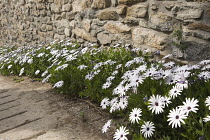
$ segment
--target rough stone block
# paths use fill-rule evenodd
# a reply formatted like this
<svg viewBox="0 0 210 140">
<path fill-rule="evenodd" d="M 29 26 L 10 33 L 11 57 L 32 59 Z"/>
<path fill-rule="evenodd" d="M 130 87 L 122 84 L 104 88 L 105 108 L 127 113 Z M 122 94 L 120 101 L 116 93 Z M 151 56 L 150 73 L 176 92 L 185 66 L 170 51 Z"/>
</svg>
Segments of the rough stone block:
<svg viewBox="0 0 210 140">
<path fill-rule="evenodd" d="M 82 25 L 85 30 L 89 32 L 91 28 L 91 20 L 89 19 L 85 19 L 82 21 Z"/>
<path fill-rule="evenodd" d="M 181 43 L 185 46 L 186 46 L 186 52 L 185 50 L 187 57 L 186 55 L 186 60 L 191 61 L 197 61 L 210 59 L 210 45 L 208 41 L 204 41 L 200 39 L 193 37 L 189 37 Z"/>
<path fill-rule="evenodd" d="M 95 37 L 91 36 L 92 35 L 83 29 L 77 28 L 76 28 L 72 30 L 73 33 L 79 37 L 80 37 L 91 42 L 97 42 L 97 39 Z"/>
<path fill-rule="evenodd" d="M 154 29 L 157 29 L 163 31 L 173 31 L 174 29 L 174 24 L 176 23 L 172 16 L 167 15 L 161 12 L 157 12 L 159 13 L 153 14 L 149 17 L 149 26 Z"/>
<path fill-rule="evenodd" d="M 183 34 L 186 36 L 192 36 L 200 38 L 205 40 L 209 40 L 210 42 L 210 33 L 203 30 L 191 30 L 187 27 L 183 27 Z"/>
<path fill-rule="evenodd" d="M 165 34 L 160 32 L 154 31 L 155 30 L 144 28 L 138 27 L 134 29 L 133 28 L 132 35 L 132 40 L 136 43 L 143 45 L 149 45 L 161 50 L 164 49 L 164 48 L 168 42 L 169 38 L 168 35 Z"/>
<path fill-rule="evenodd" d="M 62 8 L 62 12 L 68 12 L 72 10 L 72 5 L 70 4 L 65 4 L 67 5 L 63 5 Z"/>
<path fill-rule="evenodd" d="M 122 4 L 120 6 L 119 4 L 116 8 L 116 10 L 119 15 L 123 15 L 126 14 L 127 8 L 127 6 Z"/>
<path fill-rule="evenodd" d="M 111 33 L 115 33 L 113 34 L 118 33 L 123 33 L 131 31 L 131 28 L 130 27 L 119 22 L 110 21 L 108 22 L 103 26 L 105 30 L 110 32 Z"/>
<path fill-rule="evenodd" d="M 65 35 L 63 35 L 55 34 L 54 37 L 54 39 L 63 40 L 65 39 Z"/>
<path fill-rule="evenodd" d="M 54 13 L 59 14 L 61 11 L 61 6 L 60 5 L 56 5 L 54 2 L 52 5 L 51 3 L 51 11 Z"/>
<path fill-rule="evenodd" d="M 201 18 L 203 11 L 204 10 L 200 8 L 202 7 L 196 7 L 196 4 L 195 6 L 193 5 L 177 5 L 173 7 L 172 10 L 173 14 L 175 14 L 177 19 L 181 20 L 192 19 L 196 19 Z"/>
<path fill-rule="evenodd" d="M 118 3 L 121 4 L 130 4 L 128 5 L 132 4 L 135 4 L 139 2 L 144 2 L 146 0 L 118 0 Z"/>
<path fill-rule="evenodd" d="M 127 16 L 129 16 L 139 18 L 145 17 L 147 12 L 148 6 L 148 4 L 143 4 L 139 3 L 141 4 L 137 4 L 127 8 Z"/>
<path fill-rule="evenodd" d="M 192 23 L 188 25 L 188 29 L 195 30 L 201 30 L 205 31 L 210 32 L 210 25 L 205 24 L 200 22 L 201 23 Z"/>
<path fill-rule="evenodd" d="M 111 4 L 111 0 L 93 0 L 92 6 L 90 7 L 98 9 L 103 9 L 109 7 Z"/>
<path fill-rule="evenodd" d="M 97 15 L 97 18 L 101 20 L 116 20 L 120 17 L 119 16 L 115 10 L 113 9 L 106 9 L 99 11 Z"/>
<path fill-rule="evenodd" d="M 69 28 L 65 28 L 64 32 L 65 36 L 70 37 L 71 33 L 71 30 Z"/>
<path fill-rule="evenodd" d="M 97 38 L 101 44 L 105 45 L 106 44 L 110 44 L 112 42 L 112 38 L 110 37 L 108 33 L 101 32 L 97 34 Z"/>
</svg>

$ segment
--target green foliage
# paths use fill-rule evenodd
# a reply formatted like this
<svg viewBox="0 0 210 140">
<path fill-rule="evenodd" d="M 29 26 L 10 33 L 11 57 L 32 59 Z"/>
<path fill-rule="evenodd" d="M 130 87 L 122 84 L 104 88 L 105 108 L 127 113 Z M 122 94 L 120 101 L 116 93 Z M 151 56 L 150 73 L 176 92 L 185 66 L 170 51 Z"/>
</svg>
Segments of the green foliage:
<svg viewBox="0 0 210 140">
<path fill-rule="evenodd" d="M 129 130 L 129 137 L 135 140 L 144 140 L 148 138 L 141 132 L 141 126 L 147 121 L 154 122 L 155 130 L 150 138 L 156 140 L 198 139 L 202 137 L 206 139 L 210 139 L 210 122 L 204 122 L 203 119 L 209 115 L 210 111 L 205 102 L 206 98 L 210 96 L 210 75 L 203 77 L 201 73 L 209 70 L 209 62 L 205 63 L 200 63 L 198 68 L 190 68 L 188 65 L 186 70 L 185 65 L 181 66 L 180 65 L 174 66 L 166 62 L 150 62 L 148 53 L 142 52 L 135 48 L 131 50 L 123 46 L 104 48 L 99 48 L 92 44 L 82 47 L 78 44 L 74 42 L 65 41 L 55 42 L 48 45 L 41 45 L 37 47 L 0 47 L 0 74 L 5 75 L 16 75 L 14 80 L 18 82 L 22 81 L 21 76 L 28 76 L 35 80 L 43 82 L 49 82 L 59 93 L 68 95 L 70 97 L 85 98 L 99 105 L 107 97 L 110 103 L 105 108 L 109 111 L 112 118 L 120 120 L 118 123 L 126 126 Z M 174 128 L 169 125 L 168 116 L 172 109 L 182 105 L 186 98 L 195 99 L 199 100 L 196 112 L 190 112 L 180 127 Z M 164 111 L 158 114 L 153 112 L 148 108 L 151 103 L 151 96 L 157 96 L 166 97 L 170 97 L 171 103 L 164 107 Z M 142 110 L 139 122 L 131 123 L 129 116 L 133 108 L 139 108 Z M 187 85 L 187 88 L 183 86 L 179 96 L 172 98 L 170 92 L 179 82 L 181 86 Z M 180 40 L 183 34 L 177 30 L 174 34 Z M 169 76 L 173 74 L 175 82 L 168 82 Z M 84 112 L 80 112 L 81 119 L 85 121 L 85 116 Z M 116 102 L 118 108 L 112 108 Z M 167 75 L 167 70 L 171 73 Z M 115 99 L 117 101 L 112 103 Z M 187 76 L 182 75 L 187 74 Z"/>
</svg>

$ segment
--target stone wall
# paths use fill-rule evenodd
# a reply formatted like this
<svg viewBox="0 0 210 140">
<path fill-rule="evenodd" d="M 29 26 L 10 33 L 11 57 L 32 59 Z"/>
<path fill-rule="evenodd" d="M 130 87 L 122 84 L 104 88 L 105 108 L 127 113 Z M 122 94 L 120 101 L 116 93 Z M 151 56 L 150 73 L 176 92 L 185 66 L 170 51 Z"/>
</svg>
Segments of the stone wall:
<svg viewBox="0 0 210 140">
<path fill-rule="evenodd" d="M 118 43 L 126 44 L 130 44 L 143 49 L 149 49 L 153 51 L 160 50 L 162 55 L 163 54 L 173 53 L 174 57 L 190 60 L 210 59 L 210 4 L 209 0 L 182 0 L 0 0 L 0 45 L 8 44 L 17 45 L 38 44 L 42 42 L 49 42 L 56 39 L 60 39 L 71 38 L 83 43 L 92 42 L 100 44 L 104 46 L 113 46 Z"/>
</svg>

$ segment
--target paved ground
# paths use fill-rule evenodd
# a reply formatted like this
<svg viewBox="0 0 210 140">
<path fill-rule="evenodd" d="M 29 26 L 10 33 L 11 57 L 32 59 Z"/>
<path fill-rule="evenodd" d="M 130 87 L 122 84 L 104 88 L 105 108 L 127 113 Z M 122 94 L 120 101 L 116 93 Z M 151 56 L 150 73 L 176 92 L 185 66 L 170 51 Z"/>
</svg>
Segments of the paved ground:
<svg viewBox="0 0 210 140">
<path fill-rule="evenodd" d="M 50 85 L 37 82 L 33 82 L 27 78 L 23 81 L 19 83 L 15 83 L 12 77 L 0 76 L 0 140 L 107 140 L 108 138 L 100 133 L 101 128 L 102 124 L 108 120 L 107 116 L 102 113 L 99 108 L 96 107 L 90 103 L 83 101 L 78 101 L 66 99 L 62 96 L 57 94 L 53 94 L 52 90 Z"/>
</svg>

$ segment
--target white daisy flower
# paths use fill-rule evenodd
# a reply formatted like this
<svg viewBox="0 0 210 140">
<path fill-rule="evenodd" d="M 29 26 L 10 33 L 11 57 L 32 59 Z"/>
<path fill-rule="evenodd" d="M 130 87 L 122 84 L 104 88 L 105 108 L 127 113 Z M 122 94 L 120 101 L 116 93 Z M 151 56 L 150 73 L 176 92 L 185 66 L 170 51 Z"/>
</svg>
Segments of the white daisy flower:
<svg viewBox="0 0 210 140">
<path fill-rule="evenodd" d="M 141 126 L 141 130 L 140 130 L 142 134 L 143 134 L 145 138 L 148 138 L 152 136 L 154 131 L 155 131 L 155 127 L 153 122 L 147 121 L 149 122 L 144 122 L 144 125 Z"/>
<path fill-rule="evenodd" d="M 134 122 L 138 123 L 139 122 L 142 110 L 139 108 L 135 108 L 133 109 L 132 110 L 132 111 L 129 115 L 129 119 L 131 122 L 132 123 L 136 123 Z"/>
<path fill-rule="evenodd" d="M 24 69 L 23 67 L 20 71 L 19 76 L 20 76 L 24 73 Z"/>
<path fill-rule="evenodd" d="M 127 140 L 129 139 L 125 136 L 129 134 L 129 131 L 125 128 L 127 127 L 122 126 L 118 129 L 117 130 L 115 133 L 113 138 L 116 140 Z"/>
<path fill-rule="evenodd" d="M 162 97 L 159 95 L 154 96 L 156 95 L 152 95 L 148 101 L 149 101 L 149 106 L 148 106 L 150 111 L 151 109 L 153 114 L 154 111 L 156 115 L 157 114 L 164 112 L 163 111 L 164 105 L 163 101 L 163 97 Z"/>
<path fill-rule="evenodd" d="M 154 75 L 157 71 L 156 72 L 156 68 L 152 67 L 148 69 L 144 74 L 145 77 L 150 77 Z"/>
<path fill-rule="evenodd" d="M 116 71 L 113 71 L 111 75 L 116 75 L 118 72 L 118 70 L 114 70 Z"/>
<path fill-rule="evenodd" d="M 199 73 L 198 76 L 200 78 L 206 81 L 207 80 L 210 78 L 210 72 L 208 71 L 203 71 Z"/>
<path fill-rule="evenodd" d="M 185 112 L 186 112 L 186 115 L 188 115 L 190 111 L 191 113 L 191 111 L 196 113 L 198 109 L 199 108 L 195 108 L 200 105 L 196 104 L 198 103 L 198 100 L 193 98 L 192 99 L 188 98 L 187 97 L 185 102 L 183 102 L 184 105 L 183 106 L 179 106 L 179 108 Z"/>
<path fill-rule="evenodd" d="M 180 90 L 177 86 L 173 86 L 173 87 L 169 92 L 169 96 L 173 99 L 179 95 L 181 95 L 182 90 Z"/>
<path fill-rule="evenodd" d="M 112 83 L 111 81 L 108 81 L 102 85 L 102 89 L 106 89 L 110 87 Z"/>
<path fill-rule="evenodd" d="M 165 56 L 161 59 L 165 59 L 173 55 L 174 54 L 169 54 Z"/>
<path fill-rule="evenodd" d="M 30 64 L 34 63 L 33 62 L 33 59 L 28 59 L 27 63 L 28 62 Z"/>
<path fill-rule="evenodd" d="M 202 60 L 202 61 L 198 63 L 201 65 L 205 65 L 209 63 L 210 63 L 210 60 Z"/>
<path fill-rule="evenodd" d="M 164 108 L 165 106 L 169 106 L 167 105 L 171 103 L 171 100 L 170 102 L 171 98 L 166 96 L 164 96 L 163 99 Z"/>
<path fill-rule="evenodd" d="M 119 103 L 117 102 L 116 102 L 112 104 L 110 109 L 110 113 L 114 112 L 115 111 L 120 109 Z"/>
<path fill-rule="evenodd" d="M 210 116 L 205 117 L 207 118 L 203 118 L 203 121 L 206 122 L 210 121 Z"/>
<path fill-rule="evenodd" d="M 78 69 L 82 70 L 88 67 L 89 66 L 83 65 L 81 65 L 77 67 Z"/>
<path fill-rule="evenodd" d="M 104 125 L 102 128 L 102 133 L 106 133 L 108 129 L 108 127 L 109 129 L 112 121 L 113 120 L 108 120 Z"/>
<path fill-rule="evenodd" d="M 101 102 L 100 107 L 101 105 L 102 109 L 106 109 L 108 105 L 109 106 L 110 105 L 109 98 L 105 97 L 107 98 L 104 98 Z"/>
<path fill-rule="evenodd" d="M 42 84 L 43 83 L 47 82 L 52 75 L 53 74 L 49 74 L 47 77 L 42 80 Z"/>
<path fill-rule="evenodd" d="M 110 76 L 105 80 L 107 81 L 111 81 L 116 78 L 114 76 Z"/>
<path fill-rule="evenodd" d="M 121 97 L 119 101 L 119 108 L 124 109 L 128 106 L 128 96 L 123 96 L 125 97 Z"/>
<path fill-rule="evenodd" d="M 173 74 L 169 73 L 169 74 L 165 80 L 166 84 L 170 85 L 175 83 L 176 81 L 175 80 L 175 76 Z"/>
<path fill-rule="evenodd" d="M 210 97 L 209 95 L 206 99 L 205 104 L 206 102 L 206 106 L 209 106 L 209 111 L 210 109 Z"/>
<path fill-rule="evenodd" d="M 36 70 L 35 73 L 35 75 L 38 75 L 40 72 L 40 70 Z"/>
<path fill-rule="evenodd" d="M 189 88 L 188 87 L 188 81 L 178 81 L 176 84 L 177 87 L 182 90 L 185 89 Z"/>
<path fill-rule="evenodd" d="M 8 68 L 9 69 L 13 66 L 11 65 L 9 65 Z"/>
<path fill-rule="evenodd" d="M 136 62 L 133 60 L 129 60 L 131 61 L 126 62 L 125 67 L 129 67 L 134 63 Z"/>
<path fill-rule="evenodd" d="M 167 68 L 172 68 L 174 66 L 175 62 L 171 61 L 172 62 L 165 63 L 163 66 Z"/>
<path fill-rule="evenodd" d="M 173 127 L 177 128 L 178 126 L 181 127 L 181 123 L 182 123 L 186 124 L 185 123 L 183 119 L 187 119 L 187 116 L 184 111 L 179 109 L 180 108 L 175 108 L 177 109 L 170 110 L 170 112 L 168 116 L 166 117 L 170 118 L 166 121 L 169 121 L 169 125 L 173 124 L 172 125 L 172 128 L 175 128 Z"/>
<path fill-rule="evenodd" d="M 47 70 L 43 72 L 41 76 L 42 77 L 44 77 L 48 72 L 48 70 Z"/>
<path fill-rule="evenodd" d="M 64 82 L 65 81 L 59 81 L 56 83 L 55 84 L 53 87 L 54 88 L 59 88 L 63 86 Z"/>
</svg>

